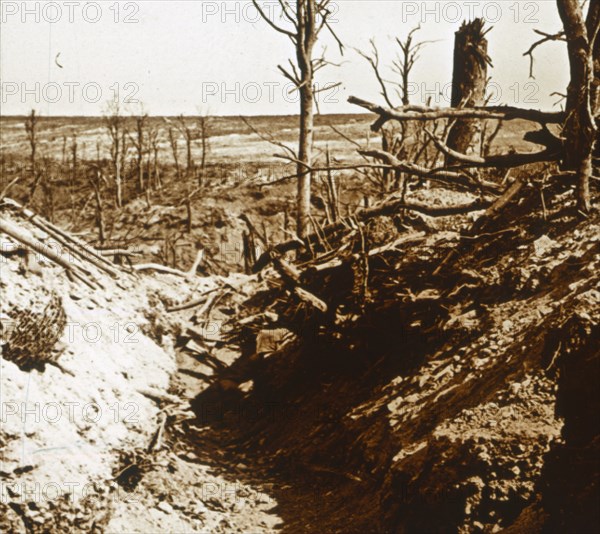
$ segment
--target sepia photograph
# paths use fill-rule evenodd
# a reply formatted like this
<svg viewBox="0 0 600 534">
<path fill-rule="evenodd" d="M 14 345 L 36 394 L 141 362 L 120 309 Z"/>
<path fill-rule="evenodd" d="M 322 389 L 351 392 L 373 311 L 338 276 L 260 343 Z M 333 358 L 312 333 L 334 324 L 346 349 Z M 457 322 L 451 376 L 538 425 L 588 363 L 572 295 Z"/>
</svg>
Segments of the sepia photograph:
<svg viewBox="0 0 600 534">
<path fill-rule="evenodd" d="M 600 0 L 1 0 L 0 5 L 0 533 L 13 534 L 496 534 L 594 534 L 600 525 Z"/>
</svg>

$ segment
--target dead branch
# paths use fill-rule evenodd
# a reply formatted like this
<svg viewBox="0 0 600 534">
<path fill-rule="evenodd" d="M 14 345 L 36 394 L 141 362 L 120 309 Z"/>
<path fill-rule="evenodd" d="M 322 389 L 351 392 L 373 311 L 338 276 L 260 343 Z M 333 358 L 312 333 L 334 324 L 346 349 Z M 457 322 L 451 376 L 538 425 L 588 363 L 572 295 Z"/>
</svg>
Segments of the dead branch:
<svg viewBox="0 0 600 534">
<path fill-rule="evenodd" d="M 275 268 L 282 278 L 287 284 L 292 286 L 292 292 L 299 298 L 323 313 L 327 313 L 328 305 L 312 293 L 300 286 L 301 276 L 301 272 L 294 266 L 288 263 L 278 255 L 272 253 L 271 259 Z"/>
<path fill-rule="evenodd" d="M 193 300 L 183 304 L 167 308 L 166 311 L 170 313 L 190 309 L 198 306 L 206 302 L 206 297 L 216 291 L 221 289 L 221 287 L 217 287 L 207 291 L 201 294 L 199 298 Z"/>
<path fill-rule="evenodd" d="M 271 136 L 267 134 L 262 133 L 253 126 L 248 119 L 242 116 L 238 116 L 246 125 L 250 130 L 262 140 L 280 148 L 289 153 L 290 153 L 292 158 L 297 158 L 296 152 L 291 148 L 283 143 L 276 140 Z"/>
<path fill-rule="evenodd" d="M 252 235 L 256 235 L 260 240 L 266 248 L 268 247 L 267 236 L 260 232 L 258 230 L 254 225 L 246 214 L 242 213 L 238 218 L 244 222 L 247 226 Z"/>
<path fill-rule="evenodd" d="M 261 16 L 274 30 L 287 36 L 294 42 L 296 38 L 296 34 L 279 26 L 269 17 L 267 15 L 264 11 L 259 4 L 257 0 L 252 0 L 253 5 L 257 10 Z M 288 14 L 284 7 L 284 12 L 287 18 Z"/>
<path fill-rule="evenodd" d="M 500 186 L 492 182 L 485 181 L 475 182 L 467 175 L 463 173 L 444 169 L 431 169 L 412 163 L 399 160 L 391 154 L 380 150 L 371 150 L 367 151 L 359 151 L 360 154 L 384 161 L 394 169 L 448 185 L 462 187 L 470 191 L 482 191 L 493 194 L 497 194 L 500 190 Z"/>
<path fill-rule="evenodd" d="M 517 179 L 504 193 L 504 194 L 497 199 L 495 201 L 473 225 L 471 234 L 475 233 L 485 225 L 483 224 L 496 215 L 512 200 L 520 193 L 524 185 L 522 181 Z"/>
<path fill-rule="evenodd" d="M 414 163 L 399 160 L 391 153 L 376 149 L 372 150 L 358 150 L 359 155 L 376 159 L 385 162 L 384 164 L 372 164 L 372 163 L 344 165 L 327 167 L 312 167 L 304 166 L 312 172 L 328 172 L 346 170 L 379 169 L 386 169 L 395 170 L 408 173 L 427 179 L 455 187 L 463 188 L 469 191 L 480 190 L 493 194 L 498 193 L 501 188 L 496 183 L 484 181 L 480 182 L 475 182 L 466 174 L 459 172 L 442 169 L 429 169 Z M 275 181 L 267 185 L 273 185 L 295 177 L 295 174 L 282 177 Z M 294 162 L 300 162 L 290 157 L 273 155 Z"/>
<path fill-rule="evenodd" d="M 196 258 L 192 267 L 188 272 L 186 272 L 159 264 L 153 263 L 133 265 L 133 269 L 136 271 L 152 270 L 184 278 L 188 280 L 192 279 L 196 274 L 197 267 L 203 258 L 204 250 L 198 250 Z"/>
<path fill-rule="evenodd" d="M 541 39 L 533 43 L 529 49 L 522 56 L 528 56 L 530 61 L 530 66 L 529 77 L 535 79 L 535 76 L 533 75 L 534 59 L 533 53 L 536 48 L 541 45 L 547 42 L 552 41 L 559 41 L 566 42 L 565 34 L 564 31 L 560 31 L 554 34 L 549 34 L 540 30 L 534 29 L 533 31 L 537 34 L 543 36 Z"/>
<path fill-rule="evenodd" d="M 376 79 L 381 89 L 381 94 L 389 107 L 394 107 L 389 96 L 386 84 L 381 75 L 379 61 L 379 53 L 374 40 L 373 37 L 370 41 L 371 49 L 371 56 L 357 48 L 354 50 L 369 63 L 372 69 Z"/>
<path fill-rule="evenodd" d="M 561 152 L 560 148 L 555 150 L 547 149 L 539 152 L 529 153 L 514 153 L 494 155 L 485 157 L 476 155 L 467 155 L 452 149 L 446 145 L 429 131 L 425 129 L 425 133 L 430 137 L 438 149 L 444 154 L 461 163 L 476 167 L 489 167 L 508 168 L 522 166 L 527 164 L 540 162 L 555 161 L 559 159 Z"/>
<path fill-rule="evenodd" d="M 21 176 L 17 176 L 17 177 L 10 181 L 7 185 L 0 193 L 0 201 L 2 201 L 8 193 L 12 186 L 16 184 L 21 178 Z"/>
<path fill-rule="evenodd" d="M 388 108 L 351 96 L 347 102 L 361 107 L 379 115 L 379 119 L 372 126 L 372 131 L 377 131 L 389 120 L 405 121 L 409 120 L 426 121 L 443 119 L 470 118 L 508 120 L 524 119 L 542 124 L 561 123 L 565 120 L 565 112 L 546 112 L 538 110 L 513 107 L 509 106 L 484 106 L 469 108 L 438 108 L 410 105 L 397 108 Z"/>
<path fill-rule="evenodd" d="M 488 207 L 482 216 L 476 220 L 466 234 L 461 237 L 464 239 L 470 239 L 477 235 L 489 220 L 495 216 L 511 202 L 520 192 L 524 185 L 523 181 L 516 180 L 495 202 Z M 457 254 L 457 249 L 451 249 L 437 268 L 434 270 L 433 275 L 437 276 L 448 262 Z"/>
</svg>

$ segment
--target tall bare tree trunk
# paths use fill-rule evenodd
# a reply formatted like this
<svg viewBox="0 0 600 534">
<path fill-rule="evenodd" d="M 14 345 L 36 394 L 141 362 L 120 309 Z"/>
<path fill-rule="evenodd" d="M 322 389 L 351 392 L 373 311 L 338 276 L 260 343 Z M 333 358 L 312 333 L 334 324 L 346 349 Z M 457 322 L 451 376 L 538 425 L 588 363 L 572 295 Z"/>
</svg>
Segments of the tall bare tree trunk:
<svg viewBox="0 0 600 534">
<path fill-rule="evenodd" d="M 297 223 L 297 232 L 300 237 L 304 237 L 310 233 L 311 182 L 312 174 L 308 169 L 312 164 L 312 150 L 314 131 L 314 76 L 312 60 L 313 51 L 317 36 L 315 24 L 315 0 L 297 0 L 297 15 L 298 33 L 296 45 L 296 54 L 301 77 L 301 83 L 299 88 L 300 96 L 300 122 L 299 143 L 297 172 L 298 176 Z"/>
<path fill-rule="evenodd" d="M 600 26 L 600 3 L 596 0 L 595 4 L 589 8 L 595 10 L 589 12 L 586 23 L 588 35 L 592 35 L 596 32 L 593 49 L 594 75 L 592 83 L 592 90 L 591 101 L 593 114 L 596 119 L 596 128 L 597 128 L 595 145 L 593 153 L 593 166 L 596 168 L 600 167 L 600 141 L 599 137 L 600 127 L 600 35 L 597 30 Z"/>
<path fill-rule="evenodd" d="M 600 2 L 597 0 L 592 0 L 586 20 L 586 27 L 589 40 L 593 40 L 592 55 L 594 74 L 591 87 L 591 103 L 593 115 L 596 116 L 600 113 L 600 36 L 599 32 L 600 24 Z M 598 149 L 598 142 L 596 147 Z"/>
<path fill-rule="evenodd" d="M 310 233 L 310 210 L 312 173 L 308 171 L 306 166 L 312 166 L 312 160 L 313 127 L 314 121 L 313 98 L 312 90 L 301 89 L 301 97 L 300 128 L 298 157 L 301 163 L 297 164 L 298 182 L 298 210 L 297 231 L 300 237 L 304 237 Z"/>
<path fill-rule="evenodd" d="M 168 129 L 169 140 L 172 151 L 176 172 L 177 181 L 180 182 L 181 177 L 181 173 L 179 161 L 178 150 L 178 141 L 175 131 L 172 127 Z"/>
<path fill-rule="evenodd" d="M 162 190 L 162 185 L 160 173 L 160 168 L 158 162 L 158 147 L 154 149 L 153 166 L 153 173 L 155 181 L 155 186 L 158 190 Z"/>
<path fill-rule="evenodd" d="M 201 158 L 200 171 L 198 175 L 198 186 L 203 187 L 204 183 L 205 169 L 206 171 L 207 154 L 209 147 L 209 120 L 208 116 L 201 115 L 198 122 L 199 126 L 201 142 L 202 153 Z"/>
<path fill-rule="evenodd" d="M 568 87 L 566 107 L 567 117 L 563 129 L 565 159 L 563 163 L 564 169 L 576 171 L 578 182 L 577 200 L 579 211 L 588 214 L 591 209 L 591 198 L 589 184 L 592 173 L 593 153 L 598 131 L 593 115 L 593 106 L 597 106 L 598 86 L 594 79 L 593 35 L 588 35 L 588 27 L 584 18 L 582 8 L 578 0 L 557 0 L 557 6 L 563 25 L 567 43 L 570 66 L 570 82 Z M 588 21 L 594 34 L 598 33 L 600 2 L 592 0 L 589 7 Z"/>
<path fill-rule="evenodd" d="M 484 105 L 487 80 L 487 67 L 490 62 L 487 52 L 487 42 L 483 28 L 484 24 L 483 19 L 475 19 L 470 22 L 464 22 L 455 34 L 454 65 L 451 103 L 451 107 L 471 107 Z M 475 119 L 457 120 L 449 132 L 447 142 L 448 147 L 462 153 L 469 153 L 473 146 L 479 145 L 477 138 L 481 128 L 480 120 Z M 446 157 L 446 165 L 453 164 L 452 158 Z"/>
<path fill-rule="evenodd" d="M 289 0 L 282 0 L 278 2 L 282 10 L 282 20 L 290 24 L 286 27 L 281 26 L 275 18 L 266 14 L 258 0 L 251 0 L 254 6 L 265 21 L 274 29 L 289 38 L 294 45 L 296 54 L 296 65 L 290 60 L 291 70 L 279 65 L 278 68 L 287 79 L 291 81 L 299 92 L 300 98 L 300 108 L 299 141 L 296 172 L 298 180 L 297 217 L 297 234 L 302 237 L 310 233 L 311 176 L 312 154 L 314 130 L 314 96 L 316 91 L 314 87 L 315 72 L 329 64 L 325 57 L 313 58 L 314 48 L 322 29 L 326 28 L 338 44 L 341 53 L 343 54 L 343 45 L 328 22 L 332 12 L 328 7 L 330 0 L 296 0 L 294 9 Z"/>
</svg>

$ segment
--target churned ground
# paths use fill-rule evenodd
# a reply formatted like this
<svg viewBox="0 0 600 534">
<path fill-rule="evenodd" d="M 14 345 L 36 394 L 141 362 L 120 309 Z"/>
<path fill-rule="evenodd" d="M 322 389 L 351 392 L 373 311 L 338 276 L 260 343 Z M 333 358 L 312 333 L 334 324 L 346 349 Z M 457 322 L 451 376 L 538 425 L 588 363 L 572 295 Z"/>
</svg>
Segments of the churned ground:
<svg viewBox="0 0 600 534">
<path fill-rule="evenodd" d="M 0 432 L 2 530 L 37 533 L 54 528 L 71 531 L 130 532 L 499 532 L 584 531 L 595 519 L 598 464 L 598 397 L 594 382 L 598 366 L 600 232 L 597 213 L 583 221 L 572 207 L 571 192 L 559 186 L 546 190 L 543 210 L 536 187 L 526 185 L 518 198 L 477 233 L 468 233 L 473 217 L 422 218 L 404 221 L 410 238 L 402 241 L 387 216 L 365 228 L 371 257 L 356 249 L 359 236 L 351 232 L 340 239 L 349 245 L 323 268 L 317 259 L 300 264 L 302 286 L 328 304 L 329 314 L 315 316 L 270 266 L 256 275 L 186 277 L 116 268 L 115 277 L 65 250 L 59 251 L 73 269 L 58 266 L 4 234 L 0 268 L 2 339 L 1 381 L 2 425 Z M 47 245 L 52 239 L 12 205 L 4 205 L 1 217 L 32 238 Z M 448 201 L 427 190 L 434 203 Z"/>
</svg>

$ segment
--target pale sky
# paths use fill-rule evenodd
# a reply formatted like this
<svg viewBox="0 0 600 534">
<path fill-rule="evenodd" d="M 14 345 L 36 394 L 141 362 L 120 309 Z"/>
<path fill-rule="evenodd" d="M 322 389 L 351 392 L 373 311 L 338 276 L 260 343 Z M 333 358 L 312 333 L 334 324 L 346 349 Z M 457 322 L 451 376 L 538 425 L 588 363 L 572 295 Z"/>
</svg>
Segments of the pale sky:
<svg viewBox="0 0 600 534">
<path fill-rule="evenodd" d="M 34 108 L 46 115 L 99 115 L 118 90 L 120 102 L 137 99 L 148 113 L 156 115 L 198 114 L 226 115 L 297 114 L 297 96 L 276 68 L 294 56 L 291 41 L 262 22 L 249 1 L 196 0 L 80 1 L 1 1 L 0 49 L 1 115 L 23 114 Z M 534 28 L 553 33 L 562 28 L 554 0 L 525 0 L 475 1 L 337 0 L 332 26 L 347 48 L 342 59 L 333 40 L 324 32 L 322 41 L 332 62 L 344 62 L 341 67 L 329 67 L 319 72 L 318 87 L 342 81 L 339 90 L 321 92 L 320 110 L 324 113 L 349 113 L 362 111 L 346 102 L 349 95 L 384 103 L 368 65 L 352 48 L 368 49 L 369 39 L 375 36 L 386 78 L 393 79 L 393 73 L 384 67 L 392 62 L 398 49 L 393 37 L 405 38 L 410 29 L 420 24 L 417 40 L 436 40 L 425 47 L 413 74 L 413 103 L 422 105 L 430 94 L 434 96 L 433 105 L 448 106 L 454 35 L 462 20 L 482 15 L 495 28 L 488 34 L 489 52 L 495 67 L 490 71 L 495 103 L 551 110 L 557 99 L 553 92 L 564 93 L 569 77 L 565 43 L 547 43 L 536 50 L 535 80 L 529 79 L 529 60 L 522 55 L 537 38 Z M 278 17 L 277 1 L 264 1 L 265 8 Z M 140 104 L 130 103 L 123 107 L 138 110 Z"/>
</svg>

